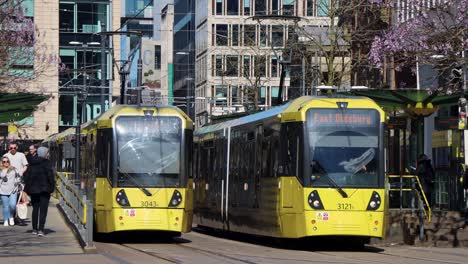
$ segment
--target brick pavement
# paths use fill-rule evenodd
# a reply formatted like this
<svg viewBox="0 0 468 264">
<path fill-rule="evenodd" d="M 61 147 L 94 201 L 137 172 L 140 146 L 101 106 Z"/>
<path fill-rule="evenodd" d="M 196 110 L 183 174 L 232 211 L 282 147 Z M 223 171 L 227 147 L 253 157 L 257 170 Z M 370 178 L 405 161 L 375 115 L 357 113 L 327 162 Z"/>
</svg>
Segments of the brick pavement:
<svg viewBox="0 0 468 264">
<path fill-rule="evenodd" d="M 51 197 L 46 224 L 46 236 L 40 237 L 31 234 L 32 229 L 30 220 L 32 207 L 27 208 L 29 216 L 24 223 L 19 223 L 12 227 L 4 227 L 2 214 L 0 209 L 0 264 L 7 263 L 33 263 L 38 264 L 45 263 L 49 264 L 54 263 L 65 263 L 69 264 L 82 263 L 117 263 L 111 259 L 101 254 L 85 254 L 82 249 L 71 230 L 66 224 L 56 206 L 57 200 Z"/>
</svg>

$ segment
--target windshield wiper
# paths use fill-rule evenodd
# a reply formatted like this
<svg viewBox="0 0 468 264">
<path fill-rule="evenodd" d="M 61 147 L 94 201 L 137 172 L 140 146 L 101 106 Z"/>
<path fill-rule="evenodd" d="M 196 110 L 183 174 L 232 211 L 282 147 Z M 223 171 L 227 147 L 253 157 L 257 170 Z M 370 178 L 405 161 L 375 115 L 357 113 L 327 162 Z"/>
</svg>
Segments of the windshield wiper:
<svg viewBox="0 0 468 264">
<path fill-rule="evenodd" d="M 126 178 L 131 180 L 146 196 L 152 196 L 152 195 L 147 189 L 140 185 L 136 179 L 134 177 L 127 173 L 118 171 L 121 173 L 126 176 Z"/>
<path fill-rule="evenodd" d="M 323 175 L 327 178 L 332 187 L 333 187 L 341 194 L 343 198 L 347 198 L 348 196 L 346 192 L 330 177 L 329 178 L 328 174 Z"/>
<path fill-rule="evenodd" d="M 343 198 L 347 198 L 348 196 L 346 192 L 331 178 L 325 170 L 320 164 L 318 161 L 314 160 L 313 159 L 311 166 L 313 172 L 314 170 L 314 169 L 324 177 L 326 177 L 326 178 L 331 185 L 333 187 L 341 194 Z"/>
</svg>

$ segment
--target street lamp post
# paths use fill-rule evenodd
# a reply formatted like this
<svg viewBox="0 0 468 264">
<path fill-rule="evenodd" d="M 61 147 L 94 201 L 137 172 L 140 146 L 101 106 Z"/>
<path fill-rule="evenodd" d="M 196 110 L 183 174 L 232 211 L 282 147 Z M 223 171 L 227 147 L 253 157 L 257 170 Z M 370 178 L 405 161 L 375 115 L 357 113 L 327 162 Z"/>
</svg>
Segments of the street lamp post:
<svg viewBox="0 0 468 264">
<path fill-rule="evenodd" d="M 68 44 L 75 45 L 81 45 L 83 52 L 83 86 L 77 94 L 77 121 L 75 135 L 75 165 L 74 169 L 75 179 L 79 179 L 80 163 L 80 154 L 81 120 L 83 116 L 86 116 L 86 107 L 83 107 L 83 105 L 86 101 L 87 93 L 87 83 L 86 78 L 87 80 L 86 58 L 88 45 L 98 45 L 101 43 L 95 42 L 84 43 L 75 41 L 72 41 Z"/>
</svg>

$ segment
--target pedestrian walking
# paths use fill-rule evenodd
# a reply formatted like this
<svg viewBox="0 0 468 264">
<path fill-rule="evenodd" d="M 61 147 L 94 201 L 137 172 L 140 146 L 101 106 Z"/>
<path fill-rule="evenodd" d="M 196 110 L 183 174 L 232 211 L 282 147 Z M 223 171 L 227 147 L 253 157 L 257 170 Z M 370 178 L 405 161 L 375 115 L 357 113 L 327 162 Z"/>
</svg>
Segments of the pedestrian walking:
<svg viewBox="0 0 468 264">
<path fill-rule="evenodd" d="M 15 226 L 14 218 L 17 201 L 17 196 L 19 189 L 20 183 L 20 179 L 19 175 L 13 166 L 11 166 L 11 160 L 7 157 L 2 157 L 1 161 L 2 163 L 0 175 L 0 194 L 2 202 L 2 210 L 4 222 L 4 226 Z"/>
<path fill-rule="evenodd" d="M 29 151 L 26 156 L 28 163 L 30 162 L 30 158 L 33 157 L 37 156 L 37 146 L 34 144 L 33 144 L 29 146 Z"/>
<path fill-rule="evenodd" d="M 18 145 L 15 143 L 10 143 L 9 146 L 9 150 L 5 155 L 4 153 L 4 157 L 8 157 L 11 163 L 11 166 L 15 168 L 20 176 L 22 176 L 26 170 L 28 165 L 28 162 L 24 153 L 18 152 Z"/>
<path fill-rule="evenodd" d="M 421 154 L 418 159 L 417 165 L 416 174 L 418 177 L 429 204 L 432 208 L 432 195 L 434 187 L 435 177 L 435 173 L 430 160 L 427 155 L 423 154 Z"/>
<path fill-rule="evenodd" d="M 53 170 L 49 160 L 48 159 L 48 149 L 45 147 L 39 147 L 37 150 L 37 156 L 31 157 L 29 167 L 24 176 L 25 186 L 25 192 L 30 195 L 33 208 L 32 215 L 32 235 L 45 236 L 44 230 L 47 215 L 49 202 L 51 194 L 54 190 L 55 186 L 55 180 Z"/>
</svg>

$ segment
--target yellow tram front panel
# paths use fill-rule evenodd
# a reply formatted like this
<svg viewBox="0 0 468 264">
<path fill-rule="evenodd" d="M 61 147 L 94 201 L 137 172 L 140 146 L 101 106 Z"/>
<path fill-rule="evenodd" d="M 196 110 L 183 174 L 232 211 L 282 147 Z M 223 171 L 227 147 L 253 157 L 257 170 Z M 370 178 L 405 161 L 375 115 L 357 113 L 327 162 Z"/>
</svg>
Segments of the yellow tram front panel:
<svg viewBox="0 0 468 264">
<path fill-rule="evenodd" d="M 193 190 L 190 188 L 146 188 L 153 196 L 147 196 L 138 188 L 110 188 L 107 179 L 97 179 L 101 184 L 97 183 L 98 188 L 96 194 L 96 216 L 97 232 L 106 233 L 118 231 L 143 230 L 155 230 L 181 232 L 191 232 L 193 213 Z M 126 206 L 119 205 L 115 198 L 123 191 L 130 205 Z M 182 200 L 177 206 L 168 207 L 175 192 L 179 193 Z M 103 192 L 101 197 L 105 197 L 105 201 L 99 201 L 99 192 Z M 190 182 L 187 186 L 192 186 Z"/>
<path fill-rule="evenodd" d="M 305 223 L 307 236 L 328 235 L 360 236 L 373 237 L 384 237 L 384 224 L 385 214 L 384 216 L 385 201 L 384 197 L 385 189 L 355 189 L 345 188 L 342 190 L 350 196 L 343 198 L 337 190 L 333 188 L 305 188 L 304 193 Z M 324 208 L 317 210 L 312 209 L 309 205 L 310 194 L 314 191 L 317 191 Z M 376 194 L 380 197 L 378 210 L 368 210 L 371 197 Z"/>
<path fill-rule="evenodd" d="M 351 236 L 374 237 L 383 238 L 385 231 L 385 216 L 386 198 L 384 189 L 343 188 L 343 191 L 347 193 L 349 197 L 345 198 L 334 188 L 304 188 L 297 179 L 296 177 L 280 177 L 279 182 L 280 191 L 279 194 L 279 220 L 281 228 L 281 237 L 294 238 L 317 236 Z M 308 204 L 312 202 L 310 196 L 313 192 L 318 193 L 323 209 L 314 209 Z M 380 199 L 378 208 L 375 210 L 367 210 L 371 201 L 371 197 L 377 193 Z"/>
</svg>

